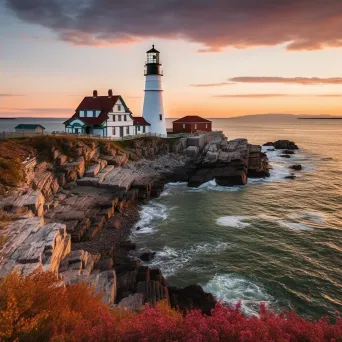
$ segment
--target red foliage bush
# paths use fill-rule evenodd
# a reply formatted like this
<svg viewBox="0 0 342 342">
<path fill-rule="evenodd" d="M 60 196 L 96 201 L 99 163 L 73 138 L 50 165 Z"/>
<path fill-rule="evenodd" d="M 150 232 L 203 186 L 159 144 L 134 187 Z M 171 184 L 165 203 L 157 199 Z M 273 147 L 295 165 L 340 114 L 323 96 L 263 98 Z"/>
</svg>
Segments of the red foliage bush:
<svg viewBox="0 0 342 342">
<path fill-rule="evenodd" d="M 138 313 L 123 312 L 117 309 L 111 310 L 101 302 L 99 296 L 92 296 L 92 290 L 85 285 L 74 285 L 65 287 L 58 283 L 54 275 L 47 273 L 38 273 L 25 278 L 15 275 L 11 275 L 0 282 L 0 341 L 44 341 L 65 342 L 88 341 L 92 342 L 141 341 L 180 341 L 201 342 L 232 341 L 243 342 L 247 341 L 260 342 L 276 341 L 283 342 L 319 342 L 323 341 L 332 342 L 342 342 L 342 319 L 338 316 L 334 325 L 326 318 L 312 322 L 298 316 L 293 312 L 280 314 L 276 314 L 266 309 L 263 304 L 260 308 L 260 316 L 247 316 L 242 313 L 239 306 L 234 308 L 217 305 L 210 316 L 203 315 L 200 311 L 191 311 L 184 316 L 180 313 L 170 308 L 165 302 L 161 302 L 154 309 L 148 306 L 142 311 Z"/>
</svg>

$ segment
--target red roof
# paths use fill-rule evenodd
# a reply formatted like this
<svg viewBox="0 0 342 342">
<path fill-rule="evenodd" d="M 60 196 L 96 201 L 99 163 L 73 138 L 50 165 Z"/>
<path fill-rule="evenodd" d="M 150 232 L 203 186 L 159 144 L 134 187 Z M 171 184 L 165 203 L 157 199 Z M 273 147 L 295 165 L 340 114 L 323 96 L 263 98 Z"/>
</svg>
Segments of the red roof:
<svg viewBox="0 0 342 342">
<path fill-rule="evenodd" d="M 120 99 L 127 111 L 129 111 L 120 95 L 115 95 L 110 97 L 106 96 L 97 96 L 95 97 L 91 96 L 85 97 L 76 109 L 75 114 L 71 118 L 64 122 L 64 125 L 66 125 L 71 121 L 75 119 L 79 119 L 86 124 L 91 125 L 100 125 L 104 122 L 109 118 L 107 114 L 112 110 L 116 102 Z M 98 117 L 79 117 L 79 110 L 95 110 L 102 111 Z"/>
<path fill-rule="evenodd" d="M 150 124 L 142 117 L 133 117 L 133 123 L 134 125 L 145 126 L 150 126 Z"/>
<path fill-rule="evenodd" d="M 177 120 L 173 121 L 173 123 L 210 123 L 212 122 L 208 120 L 200 117 L 198 116 L 186 116 Z"/>
<path fill-rule="evenodd" d="M 113 107 L 119 98 L 120 96 L 116 95 L 111 97 L 106 96 L 88 97 L 84 97 L 84 98 L 80 104 L 76 109 L 76 111 L 83 110 L 103 110 L 108 112 L 112 110 Z"/>
</svg>

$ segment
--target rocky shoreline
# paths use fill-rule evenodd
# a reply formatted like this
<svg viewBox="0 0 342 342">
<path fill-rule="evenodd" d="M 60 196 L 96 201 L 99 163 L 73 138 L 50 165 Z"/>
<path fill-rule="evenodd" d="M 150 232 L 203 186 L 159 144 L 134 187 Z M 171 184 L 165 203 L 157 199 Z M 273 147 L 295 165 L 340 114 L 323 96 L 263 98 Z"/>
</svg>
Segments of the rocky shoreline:
<svg viewBox="0 0 342 342">
<path fill-rule="evenodd" d="M 269 166 L 266 154 L 261 152 L 261 146 L 248 144 L 246 139 L 229 140 L 221 134 L 202 134 L 169 142 L 165 139 L 137 140 L 124 151 L 107 145 L 99 146 L 93 142 L 86 144 L 78 143 L 68 147 L 77 153 L 71 158 L 54 148 L 51 149 L 51 162 L 41 161 L 27 170 L 28 187 L 22 192 L 3 199 L 0 203 L 2 210 L 16 215 L 16 220 L 10 223 L 1 234 L 6 235 L 6 241 L 0 249 L 0 277 L 14 270 L 26 275 L 36 270 L 50 270 L 57 273 L 65 283 L 85 282 L 95 287 L 97 292 L 104 293 L 103 302 L 129 310 L 138 310 L 146 303 L 153 305 L 160 300 L 165 300 L 173 307 L 177 307 L 181 310 L 200 309 L 208 315 L 217 302 L 212 295 L 204 292 L 200 285 L 192 285 L 183 289 L 169 287 L 160 270 L 143 266 L 140 260 L 131 256 L 131 251 L 136 249 L 135 244 L 129 240 L 132 229 L 139 219 L 139 209 L 141 205 L 160 195 L 166 183 L 171 182 L 186 181 L 191 188 L 214 179 L 221 186 L 245 185 L 249 177 L 269 177 Z"/>
</svg>

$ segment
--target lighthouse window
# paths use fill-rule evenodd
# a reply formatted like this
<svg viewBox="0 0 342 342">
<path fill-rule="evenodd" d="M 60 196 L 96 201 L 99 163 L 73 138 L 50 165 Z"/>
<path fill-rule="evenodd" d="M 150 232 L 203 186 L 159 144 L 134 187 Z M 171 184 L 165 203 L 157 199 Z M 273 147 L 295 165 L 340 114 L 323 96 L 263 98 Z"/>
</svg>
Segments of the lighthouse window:
<svg viewBox="0 0 342 342">
<path fill-rule="evenodd" d="M 160 114 L 160 121 L 162 121 L 162 114 Z"/>
</svg>

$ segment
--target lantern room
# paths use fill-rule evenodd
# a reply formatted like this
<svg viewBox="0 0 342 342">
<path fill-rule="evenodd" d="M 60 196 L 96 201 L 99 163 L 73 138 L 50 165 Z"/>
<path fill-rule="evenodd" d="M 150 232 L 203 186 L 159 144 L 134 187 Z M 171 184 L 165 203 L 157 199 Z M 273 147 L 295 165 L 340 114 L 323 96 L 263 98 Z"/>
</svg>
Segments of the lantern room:
<svg viewBox="0 0 342 342">
<path fill-rule="evenodd" d="M 152 49 L 148 50 L 147 53 L 147 57 L 145 67 L 145 76 L 148 75 L 162 75 L 161 69 L 160 58 L 160 53 L 159 51 L 155 49 L 154 45 L 152 45 Z"/>
</svg>

